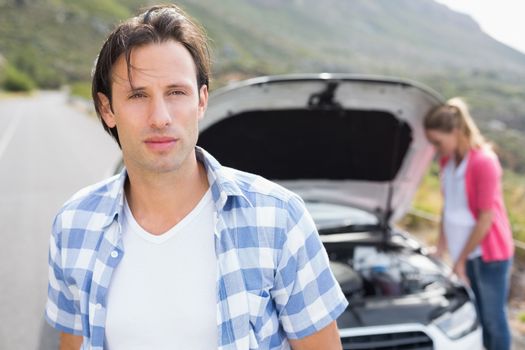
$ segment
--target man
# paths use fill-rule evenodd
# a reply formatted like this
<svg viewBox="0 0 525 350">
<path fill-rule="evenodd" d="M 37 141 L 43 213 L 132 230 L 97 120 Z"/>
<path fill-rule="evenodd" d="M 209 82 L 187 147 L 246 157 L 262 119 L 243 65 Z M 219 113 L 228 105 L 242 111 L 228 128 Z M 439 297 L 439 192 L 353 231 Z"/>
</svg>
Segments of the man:
<svg viewBox="0 0 525 350">
<path fill-rule="evenodd" d="M 335 320 L 348 305 L 328 266 L 328 260 L 313 223 L 302 202 L 296 195 L 260 177 L 223 167 L 210 155 L 196 146 L 199 120 L 204 116 L 208 100 L 209 62 L 206 39 L 202 30 L 177 6 L 156 6 L 120 25 L 110 34 L 99 55 L 93 76 L 93 96 L 97 113 L 107 131 L 115 138 L 122 150 L 125 168 L 121 174 L 80 191 L 65 204 L 55 219 L 50 245 L 50 268 L 46 320 L 61 332 L 61 349 L 193 349 L 341 349 Z"/>
</svg>

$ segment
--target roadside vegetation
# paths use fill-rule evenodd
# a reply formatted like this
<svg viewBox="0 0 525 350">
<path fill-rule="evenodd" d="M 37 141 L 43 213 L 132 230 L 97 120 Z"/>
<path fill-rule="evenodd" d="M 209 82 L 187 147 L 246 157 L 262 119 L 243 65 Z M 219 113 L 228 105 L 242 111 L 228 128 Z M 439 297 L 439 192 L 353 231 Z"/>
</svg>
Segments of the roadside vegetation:
<svg viewBox="0 0 525 350">
<path fill-rule="evenodd" d="M 12 92 L 29 92 L 35 89 L 36 85 L 34 81 L 25 73 L 19 70 L 15 67 L 9 64 L 4 64 L 0 69 L 0 87 L 7 91 Z"/>
<path fill-rule="evenodd" d="M 76 82 L 70 86 L 70 93 L 72 96 L 82 98 L 87 100 L 91 100 L 92 97 L 91 92 L 91 84 L 88 82 Z"/>
</svg>

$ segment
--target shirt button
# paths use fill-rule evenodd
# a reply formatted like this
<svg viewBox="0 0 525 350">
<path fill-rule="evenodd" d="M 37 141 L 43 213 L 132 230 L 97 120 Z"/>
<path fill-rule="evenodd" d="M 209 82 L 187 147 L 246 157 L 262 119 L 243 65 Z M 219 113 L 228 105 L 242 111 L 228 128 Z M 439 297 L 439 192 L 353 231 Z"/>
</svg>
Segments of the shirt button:
<svg viewBox="0 0 525 350">
<path fill-rule="evenodd" d="M 99 303 L 98 302 L 95 306 L 96 310 L 100 310 L 102 307 L 103 306 Z"/>
<path fill-rule="evenodd" d="M 110 255 L 111 255 L 112 258 L 117 258 L 119 254 L 118 251 L 114 250 L 115 251 L 112 251 Z"/>
</svg>

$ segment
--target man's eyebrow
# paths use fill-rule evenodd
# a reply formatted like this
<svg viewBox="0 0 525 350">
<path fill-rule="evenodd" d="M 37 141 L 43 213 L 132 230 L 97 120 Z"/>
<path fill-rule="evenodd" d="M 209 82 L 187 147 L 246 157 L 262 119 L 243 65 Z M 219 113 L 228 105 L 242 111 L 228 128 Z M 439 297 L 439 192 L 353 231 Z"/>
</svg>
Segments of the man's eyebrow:
<svg viewBox="0 0 525 350">
<path fill-rule="evenodd" d="M 191 84 L 184 83 L 180 82 L 182 83 L 176 83 L 170 84 L 166 86 L 167 89 L 182 88 L 191 88 Z M 130 92 L 144 91 L 147 90 L 147 87 L 143 86 L 130 86 L 128 89 L 129 93 Z"/>
<path fill-rule="evenodd" d="M 167 86 L 167 88 L 191 88 L 191 84 L 186 83 L 182 82 L 178 83 L 173 83 Z"/>
<path fill-rule="evenodd" d="M 130 86 L 128 90 L 130 92 L 134 92 L 143 91 L 147 89 L 144 87 Z"/>
</svg>

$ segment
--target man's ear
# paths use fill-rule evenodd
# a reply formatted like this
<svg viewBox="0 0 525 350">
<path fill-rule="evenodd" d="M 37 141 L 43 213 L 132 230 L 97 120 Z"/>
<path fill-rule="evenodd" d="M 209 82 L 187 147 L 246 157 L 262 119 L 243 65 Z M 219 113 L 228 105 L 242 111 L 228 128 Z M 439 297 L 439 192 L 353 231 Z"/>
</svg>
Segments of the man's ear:
<svg viewBox="0 0 525 350">
<path fill-rule="evenodd" d="M 198 119 L 201 120 L 204 116 L 205 112 L 207 108 L 208 100 L 208 89 L 207 85 L 203 84 L 200 89 L 199 92 L 199 112 Z"/>
<path fill-rule="evenodd" d="M 108 128 L 112 128 L 116 126 L 116 123 L 114 115 L 111 108 L 110 102 L 106 95 L 98 91 L 97 95 L 100 103 L 100 113 L 102 118 L 104 122 L 107 126 Z"/>
</svg>

